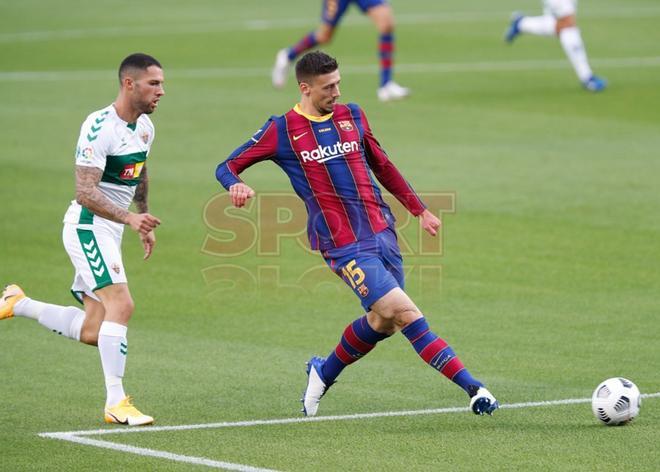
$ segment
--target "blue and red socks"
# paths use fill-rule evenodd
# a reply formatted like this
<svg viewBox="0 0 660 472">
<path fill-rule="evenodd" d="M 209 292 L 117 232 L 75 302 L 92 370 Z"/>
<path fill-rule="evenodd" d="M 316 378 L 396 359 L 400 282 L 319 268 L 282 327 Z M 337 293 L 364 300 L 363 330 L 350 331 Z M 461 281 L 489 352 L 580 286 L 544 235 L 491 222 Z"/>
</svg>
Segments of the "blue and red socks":
<svg viewBox="0 0 660 472">
<path fill-rule="evenodd" d="M 293 61 L 297 56 L 306 51 L 312 48 L 317 45 L 317 41 L 315 36 L 315 32 L 312 32 L 307 35 L 303 37 L 300 41 L 293 46 L 288 49 L 288 55 L 289 61 Z"/>
<path fill-rule="evenodd" d="M 381 34 L 379 40 L 379 48 L 380 66 L 381 70 L 380 75 L 380 86 L 383 86 L 392 79 L 392 69 L 394 46 L 394 38 L 392 33 L 385 34 Z"/>
<path fill-rule="evenodd" d="M 323 378 L 327 385 L 331 385 L 345 367 L 355 362 L 372 350 L 378 342 L 389 337 L 389 335 L 377 332 L 369 326 L 366 315 L 350 323 L 345 329 L 339 343 L 334 350 L 327 358 L 323 366 L 322 373 Z"/>
<path fill-rule="evenodd" d="M 449 345 L 441 338 L 431 331 L 425 318 L 423 317 L 418 319 L 403 329 L 402 332 L 408 339 L 421 358 L 428 364 L 465 390 L 471 397 L 474 393 L 475 389 L 484 385 L 473 377 L 465 367 Z"/>
</svg>

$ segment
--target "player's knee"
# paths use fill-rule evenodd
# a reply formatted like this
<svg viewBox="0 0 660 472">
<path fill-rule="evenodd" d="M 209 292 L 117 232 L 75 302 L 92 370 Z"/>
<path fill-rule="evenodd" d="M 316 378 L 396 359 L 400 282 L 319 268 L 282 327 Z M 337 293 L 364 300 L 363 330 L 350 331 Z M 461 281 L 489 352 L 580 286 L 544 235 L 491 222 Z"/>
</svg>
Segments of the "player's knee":
<svg viewBox="0 0 660 472">
<path fill-rule="evenodd" d="M 120 313 L 128 319 L 132 314 L 135 308 L 135 305 L 132 299 L 132 298 L 129 297 L 121 302 L 120 307 Z"/>
<path fill-rule="evenodd" d="M 575 27 L 577 24 L 575 15 L 569 15 L 569 16 L 558 18 L 556 24 L 556 31 L 558 35 L 562 30 L 566 28 Z"/>
<path fill-rule="evenodd" d="M 409 306 L 404 306 L 400 307 L 395 310 L 393 319 L 399 329 L 401 329 L 406 326 L 410 324 L 419 318 L 423 316 L 416 306 L 413 305 Z"/>
<path fill-rule="evenodd" d="M 391 34 L 393 33 L 395 28 L 394 21 L 393 17 L 387 17 L 389 18 L 384 18 L 378 25 L 378 30 L 380 34 Z"/>
<path fill-rule="evenodd" d="M 316 40 L 319 45 L 326 44 L 330 42 L 333 36 L 333 31 L 331 30 L 321 30 L 316 33 Z"/>
<path fill-rule="evenodd" d="M 106 307 L 106 313 L 105 320 L 123 323 L 127 323 L 133 313 L 135 306 L 131 297 L 122 297 L 121 299 L 115 300 Z"/>
</svg>

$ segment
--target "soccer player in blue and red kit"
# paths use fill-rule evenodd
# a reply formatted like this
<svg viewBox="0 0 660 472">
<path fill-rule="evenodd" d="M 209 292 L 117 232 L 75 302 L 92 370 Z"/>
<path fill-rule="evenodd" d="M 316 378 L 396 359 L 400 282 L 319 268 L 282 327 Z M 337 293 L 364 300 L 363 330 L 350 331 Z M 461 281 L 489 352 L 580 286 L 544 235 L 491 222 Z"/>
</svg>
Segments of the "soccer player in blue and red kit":
<svg viewBox="0 0 660 472">
<path fill-rule="evenodd" d="M 326 44 L 330 42 L 338 25 L 352 2 L 365 14 L 370 17 L 379 32 L 378 51 L 380 62 L 380 83 L 377 93 L 379 100 L 384 101 L 397 100 L 407 97 L 410 93 L 409 89 L 401 86 L 393 80 L 394 32 L 394 17 L 392 8 L 386 0 L 323 0 L 321 22 L 317 29 L 307 34 L 291 47 L 278 51 L 272 73 L 272 82 L 274 87 L 281 88 L 285 85 L 291 64 L 299 55 L 316 46 Z"/>
<path fill-rule="evenodd" d="M 394 218 L 373 176 L 414 215 L 419 217 L 424 230 L 435 236 L 441 221 L 429 211 L 389 158 L 373 135 L 363 110 L 357 104 L 338 104 L 340 76 L 336 60 L 321 51 L 314 51 L 303 56 L 295 66 L 301 96 L 300 103 L 283 115 L 271 117 L 248 141 L 233 152 L 216 170 L 216 177 L 230 194 L 234 206 L 242 207 L 255 193 L 238 175 L 249 166 L 265 160 L 274 161 L 288 176 L 297 195 L 304 201 L 308 214 L 308 235 L 311 247 L 320 251 L 330 268 L 345 281 L 361 301 L 366 313 L 346 327 L 337 346 L 326 358 L 313 357 L 307 364 L 308 383 L 303 398 L 303 412 L 308 416 L 315 416 L 322 397 L 344 368 L 368 353 L 380 342 L 400 330 L 423 360 L 465 390 L 470 397 L 470 407 L 477 414 L 492 413 L 498 406 L 497 401 L 481 382 L 473 377 L 445 341 L 431 331 L 424 316 L 404 291 L 403 267 L 394 227 Z"/>
</svg>

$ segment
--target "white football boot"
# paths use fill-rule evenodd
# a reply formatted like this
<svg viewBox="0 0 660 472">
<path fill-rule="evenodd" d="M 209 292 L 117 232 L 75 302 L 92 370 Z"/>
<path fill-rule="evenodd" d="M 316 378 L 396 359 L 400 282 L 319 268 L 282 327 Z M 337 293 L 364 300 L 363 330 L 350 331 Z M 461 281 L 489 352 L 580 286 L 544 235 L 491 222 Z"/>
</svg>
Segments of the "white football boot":
<svg viewBox="0 0 660 472">
<path fill-rule="evenodd" d="M 470 408 L 475 414 L 480 415 L 486 414 L 491 415 L 499 407 L 499 403 L 491 393 L 484 387 L 479 387 L 475 394 L 471 397 L 470 404 Z"/>
<path fill-rule="evenodd" d="M 312 357 L 307 363 L 307 369 L 308 381 L 306 390 L 304 391 L 302 400 L 303 406 L 302 413 L 306 416 L 315 416 L 321 399 L 331 385 L 326 382 L 322 375 L 322 369 L 325 359 L 317 357 Z"/>
<path fill-rule="evenodd" d="M 288 49 L 283 49 L 277 52 L 274 66 L 272 72 L 272 81 L 273 87 L 280 89 L 284 87 L 286 83 L 288 76 L 291 63 L 288 56 Z"/>
<path fill-rule="evenodd" d="M 399 100 L 408 97 L 411 93 L 410 89 L 402 86 L 393 81 L 389 81 L 383 86 L 378 89 L 377 94 L 379 101 L 385 102 L 395 100 Z"/>
</svg>

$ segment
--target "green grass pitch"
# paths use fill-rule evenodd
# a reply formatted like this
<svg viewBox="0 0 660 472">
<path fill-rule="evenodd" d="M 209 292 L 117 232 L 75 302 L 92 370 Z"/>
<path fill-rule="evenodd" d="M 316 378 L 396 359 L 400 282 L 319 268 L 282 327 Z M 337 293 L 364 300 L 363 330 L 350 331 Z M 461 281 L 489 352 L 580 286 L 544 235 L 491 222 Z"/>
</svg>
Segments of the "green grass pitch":
<svg viewBox="0 0 660 472">
<path fill-rule="evenodd" d="M 384 104 L 377 102 L 376 32 L 354 7 L 328 50 L 342 65 L 342 100 L 361 103 L 383 145 L 416 190 L 435 195 L 443 212 L 442 245 L 422 254 L 413 220 L 402 231 L 410 249 L 408 289 L 433 326 L 504 405 L 586 397 L 606 377 L 627 376 L 645 393 L 660 392 L 660 220 L 659 216 L 660 8 L 656 0 L 581 0 L 578 19 L 595 71 L 609 79 L 610 89 L 596 96 L 582 91 L 556 39 L 523 36 L 509 47 L 501 39 L 511 11 L 541 12 L 540 0 L 467 1 L 392 0 L 397 16 L 397 80 L 414 91 L 405 102 Z M 0 0 L 1 283 L 18 282 L 33 298 L 68 305 L 72 269 L 61 244 L 61 219 L 74 192 L 73 151 L 84 116 L 112 102 L 116 93 L 115 69 L 123 57 L 136 50 L 151 53 L 165 64 L 166 94 L 153 118 L 158 132 L 149 162 L 151 211 L 163 220 L 153 258 L 143 263 L 138 237 L 126 230 L 123 254 L 137 308 L 129 330 L 131 349 L 124 386 L 159 426 L 296 418 L 305 381 L 304 363 L 312 354 L 327 355 L 346 324 L 362 314 L 357 300 L 323 265 L 321 258 L 300 248 L 293 237 L 274 238 L 274 207 L 289 207 L 289 183 L 272 163 L 253 167 L 243 175 L 262 197 L 249 211 L 224 213 L 223 191 L 214 179 L 214 167 L 271 115 L 285 112 L 298 98 L 293 80 L 282 92 L 271 89 L 269 75 L 276 50 L 297 40 L 317 23 L 320 1 L 135 1 Z M 92 436 L 88 439 L 251 467 L 293 471 L 340 470 L 660 470 L 660 398 L 647 398 L 633 424 L 615 429 L 598 425 L 587 403 L 507 409 L 482 419 L 466 412 Z M 28 319 L 0 320 L 1 470 L 187 470 L 203 466 L 41 437 L 40 432 L 115 429 L 102 423 L 103 379 L 96 349 L 56 337 Z M 320 415 L 344 415 L 468 406 L 464 393 L 421 362 L 404 338 L 398 334 L 346 371 L 321 404 Z M 299 221 L 295 208 L 278 213 L 281 222 Z M 230 230 L 241 235 L 232 244 Z"/>
</svg>

